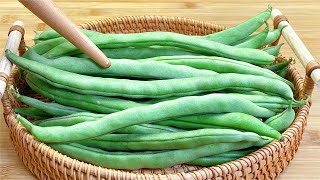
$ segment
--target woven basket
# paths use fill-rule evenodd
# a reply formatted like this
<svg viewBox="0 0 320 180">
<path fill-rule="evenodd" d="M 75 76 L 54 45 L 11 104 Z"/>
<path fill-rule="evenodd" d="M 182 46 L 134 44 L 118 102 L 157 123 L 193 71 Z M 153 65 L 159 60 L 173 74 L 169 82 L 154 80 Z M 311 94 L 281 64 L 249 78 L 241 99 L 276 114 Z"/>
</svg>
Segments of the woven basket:
<svg viewBox="0 0 320 180">
<path fill-rule="evenodd" d="M 161 169 L 142 169 L 133 171 L 129 171 L 104 168 L 85 163 L 61 154 L 47 146 L 47 145 L 38 141 L 31 135 L 26 130 L 17 120 L 13 108 L 23 106 L 21 103 L 16 101 L 6 90 L 3 100 L 4 110 L 4 117 L 9 129 L 12 142 L 17 153 L 27 168 L 40 179 L 147 179 L 273 179 L 280 174 L 293 158 L 298 149 L 307 120 L 307 117 L 311 103 L 308 103 L 302 107 L 296 110 L 296 118 L 293 124 L 283 133 L 283 137 L 281 141 L 275 141 L 255 152 L 247 156 L 235 161 L 212 167 L 202 167 L 182 165 L 177 165 L 171 168 Z M 81 27 L 105 33 L 127 33 L 153 31 L 168 31 L 191 35 L 205 35 L 226 29 L 221 26 L 189 19 L 173 17 L 151 16 L 140 16 L 138 17 L 126 17 L 116 18 L 94 21 L 81 25 Z M 291 64 L 289 67 L 288 79 L 294 83 L 295 87 L 295 97 L 299 99 L 311 94 L 313 86 L 312 81 L 308 77 L 304 80 Z M 20 92 L 27 95 L 34 94 L 28 87 L 23 77 L 19 77 L 17 68 L 14 68 L 8 80 L 8 85 L 13 85 L 19 88 Z M 20 53 L 23 53 L 25 49 L 20 46 Z M 46 100 L 39 96 L 40 99 Z"/>
</svg>

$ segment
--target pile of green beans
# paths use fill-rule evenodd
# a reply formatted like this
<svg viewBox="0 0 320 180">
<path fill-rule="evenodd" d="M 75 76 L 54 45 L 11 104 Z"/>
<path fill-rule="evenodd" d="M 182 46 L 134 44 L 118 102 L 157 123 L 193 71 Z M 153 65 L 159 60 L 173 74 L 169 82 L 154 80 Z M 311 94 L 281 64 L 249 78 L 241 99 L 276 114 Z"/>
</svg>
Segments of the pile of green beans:
<svg viewBox="0 0 320 180">
<path fill-rule="evenodd" d="M 18 120 L 37 140 L 66 155 L 91 164 L 108 168 L 131 170 L 143 168 L 165 168 L 180 164 L 203 166 L 212 166 L 238 159 L 251 153 L 273 141 L 280 140 L 284 131 L 291 125 L 295 118 L 294 108 L 303 106 L 308 100 L 295 100 L 293 91 L 296 87 L 285 78 L 290 61 L 274 64 L 273 63 L 283 44 L 268 46 L 279 38 L 284 27 L 270 31 L 267 21 L 271 13 L 271 6 L 264 11 L 236 26 L 220 32 L 203 36 L 184 35 L 171 32 L 151 32 L 124 34 L 104 34 L 88 30 L 81 29 L 110 59 L 112 67 L 105 69 L 100 67 L 58 33 L 51 29 L 36 35 L 34 39 L 36 43 L 21 58 L 8 50 L 5 56 L 20 69 L 27 83 L 32 90 L 53 102 L 43 102 L 19 92 L 12 87 L 9 88 L 11 94 L 18 100 L 28 106 L 15 108 Z M 254 33 L 265 24 L 265 28 L 259 32 Z M 29 117 L 36 121 L 28 121 Z"/>
</svg>

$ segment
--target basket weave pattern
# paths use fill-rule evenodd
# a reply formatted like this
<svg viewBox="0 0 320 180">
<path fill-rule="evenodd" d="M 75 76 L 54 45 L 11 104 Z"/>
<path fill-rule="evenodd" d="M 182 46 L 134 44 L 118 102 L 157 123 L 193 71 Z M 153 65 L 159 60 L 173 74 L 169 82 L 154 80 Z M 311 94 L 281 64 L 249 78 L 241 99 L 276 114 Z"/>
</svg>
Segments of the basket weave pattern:
<svg viewBox="0 0 320 180">
<path fill-rule="evenodd" d="M 306 123 L 311 103 L 308 103 L 302 107 L 296 110 L 296 118 L 293 124 L 283 134 L 282 142 L 275 141 L 255 152 L 247 156 L 235 161 L 212 167 L 202 167 L 182 165 L 177 165 L 171 168 L 150 170 L 151 169 L 145 169 L 130 171 L 110 169 L 94 166 L 63 155 L 44 144 L 38 141 L 31 135 L 26 130 L 16 119 L 12 108 L 24 106 L 10 95 L 7 90 L 3 99 L 4 112 L 5 120 L 9 128 L 11 140 L 18 155 L 22 160 L 26 167 L 40 179 L 145 179 L 273 179 L 280 174 L 293 158 L 299 146 Z M 153 31 L 168 31 L 191 35 L 204 35 L 220 31 L 226 28 L 209 23 L 182 18 L 157 16 L 139 16 L 137 17 L 126 17 L 116 18 L 94 21 L 81 25 L 81 27 L 105 33 L 127 33 Z M 291 64 L 289 67 L 288 79 L 294 83 L 295 87 L 295 98 L 304 97 L 304 81 L 295 68 Z M 8 80 L 8 86 L 12 84 L 16 87 L 24 94 L 32 94 L 24 79 L 19 77 L 17 68 L 15 67 Z"/>
</svg>

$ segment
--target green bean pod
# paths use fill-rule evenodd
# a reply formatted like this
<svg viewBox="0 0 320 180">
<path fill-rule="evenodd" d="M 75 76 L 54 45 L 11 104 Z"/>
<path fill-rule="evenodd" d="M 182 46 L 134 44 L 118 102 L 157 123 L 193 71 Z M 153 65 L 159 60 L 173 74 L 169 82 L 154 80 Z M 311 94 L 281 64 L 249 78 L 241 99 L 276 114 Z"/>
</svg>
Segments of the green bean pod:
<svg viewBox="0 0 320 180">
<path fill-rule="evenodd" d="M 174 47 L 164 47 L 158 46 L 160 47 L 151 47 L 131 48 L 133 47 L 126 48 L 106 49 L 101 49 L 101 50 L 108 58 L 117 59 L 142 59 L 155 57 L 160 56 L 170 56 L 187 55 L 191 55 L 196 56 L 200 54 Z M 81 58 L 90 58 L 85 54 L 81 53 L 77 54 L 75 51 L 73 56 Z"/>
<path fill-rule="evenodd" d="M 182 129 L 190 130 L 205 129 L 228 129 L 228 127 L 220 126 L 218 126 L 206 124 L 197 123 L 184 121 L 177 121 L 173 119 L 168 119 L 170 120 L 165 120 L 157 122 L 156 122 L 153 124 L 159 125 L 172 127 Z"/>
<path fill-rule="evenodd" d="M 94 77 L 76 74 L 61 70 L 33 61 L 32 61 L 19 57 L 7 50 L 6 55 L 11 62 L 24 69 L 28 70 L 29 73 L 47 82 L 56 87 L 66 89 L 83 94 L 87 94 L 107 96 L 118 96 L 132 98 L 163 98 L 173 96 L 181 96 L 198 94 L 204 92 L 212 92 L 224 89 L 230 89 L 234 88 L 239 89 L 254 89 L 274 94 L 277 94 L 287 99 L 293 99 L 293 95 L 292 91 L 288 85 L 278 80 L 259 76 L 239 74 L 218 74 L 213 76 L 163 80 L 151 81 L 143 81 L 119 79 Z"/>
<path fill-rule="evenodd" d="M 271 139 L 263 140 L 257 142 L 253 142 L 221 143 L 211 144 L 194 148 L 186 149 L 175 150 L 169 151 L 149 153 L 138 153 L 122 154 L 112 153 L 104 151 L 94 148 L 87 147 L 77 144 L 71 143 L 73 144 L 47 144 L 54 149 L 60 152 L 69 156 L 92 164 L 108 168 L 119 169 L 127 169 L 129 170 L 145 168 L 165 168 L 170 167 L 177 164 L 180 164 L 192 161 L 202 157 L 210 156 L 230 151 L 243 149 L 254 146 L 263 146 L 272 141 Z"/>
<path fill-rule="evenodd" d="M 28 84 L 33 90 L 42 95 L 54 101 L 64 105 L 76 107 L 85 110 L 100 113 L 104 113 L 104 114 L 116 112 L 133 107 L 143 106 L 144 104 L 118 98 L 114 98 L 101 96 L 89 95 L 84 95 L 65 90 L 64 89 L 56 88 L 45 82 L 28 74 L 26 76 L 26 80 Z"/>
<path fill-rule="evenodd" d="M 191 116 L 176 118 L 173 120 L 179 121 L 183 121 L 195 123 L 211 125 L 216 126 L 221 126 L 230 128 L 235 129 L 243 130 L 256 133 L 263 136 L 267 136 L 276 139 L 280 139 L 281 135 L 278 131 L 274 129 L 269 127 L 260 120 L 253 116 L 242 113 L 227 113 L 225 114 L 207 114 L 203 115 Z"/>
<path fill-rule="evenodd" d="M 278 72 L 278 75 L 284 78 L 285 78 L 288 72 L 288 66 L 285 67 L 281 70 Z"/>
<path fill-rule="evenodd" d="M 270 70 L 274 72 L 277 72 L 288 66 L 291 62 L 293 60 L 287 60 L 289 61 L 284 61 L 276 64 L 265 67 L 265 68 Z"/>
<path fill-rule="evenodd" d="M 191 165 L 206 166 L 213 166 L 236 160 L 236 159 L 240 159 L 242 157 L 246 156 L 255 151 L 257 150 L 255 149 L 251 149 L 249 150 L 244 150 L 232 151 L 220 154 L 199 158 L 190 162 L 186 163 L 187 164 Z"/>
<path fill-rule="evenodd" d="M 28 49 L 32 49 L 36 52 L 41 55 L 49 51 L 55 47 L 56 47 L 61 44 L 65 42 L 66 41 L 63 37 L 59 37 L 59 38 L 50 39 L 46 41 L 40 42 L 36 44 L 30 48 Z"/>
<path fill-rule="evenodd" d="M 280 77 L 276 74 L 270 71 L 260 67 L 256 66 L 250 64 L 245 62 L 241 62 L 229 59 L 218 57 L 195 56 L 166 56 L 162 57 L 158 57 L 142 60 L 145 61 L 154 60 L 158 61 L 162 61 L 170 64 L 177 65 L 184 65 L 199 69 L 206 70 L 210 70 L 214 71 L 218 73 L 230 73 L 249 74 L 262 76 L 271 78 L 279 80 L 284 82 L 290 86 L 291 87 L 293 87 L 293 84 L 289 81 L 285 79 Z"/>
<path fill-rule="evenodd" d="M 277 57 L 279 53 L 281 48 L 284 44 L 285 43 L 281 43 L 275 46 L 271 46 L 263 49 L 261 49 L 271 55 L 275 56 Z"/>
<path fill-rule="evenodd" d="M 90 37 L 89 37 L 91 41 L 97 45 L 100 49 L 107 48 L 141 47 L 158 46 L 166 46 L 177 47 L 185 50 L 207 55 L 215 55 L 252 63 L 253 64 L 264 65 L 272 63 L 275 59 L 275 57 L 263 51 L 255 49 L 245 48 L 239 48 L 222 44 L 212 41 L 196 37 L 189 36 L 170 32 L 143 32 L 145 33 L 123 34 L 106 34 Z M 53 48 L 44 54 L 42 55 L 47 58 L 56 58 L 74 51 L 79 49 L 69 42 L 65 42 Z"/>
<path fill-rule="evenodd" d="M 83 113 L 78 113 L 70 115 L 61 117 L 59 117 L 51 118 L 43 120 L 39 120 L 32 123 L 38 126 L 44 127 L 57 126 L 71 126 L 82 122 L 89 121 L 93 121 L 98 119 L 104 116 L 103 114 Z M 183 131 L 182 129 L 178 129 L 176 128 L 158 125 L 150 124 L 143 124 L 139 125 L 135 125 L 120 129 L 116 131 L 115 132 L 115 133 L 126 134 L 151 134 L 155 133 L 174 132 Z"/>
<path fill-rule="evenodd" d="M 254 17 L 251 18 L 246 21 L 228 29 L 220 32 L 208 35 L 205 37 L 211 40 L 225 44 L 229 44 L 230 45 L 241 40 L 246 38 L 264 24 L 265 23 L 263 22 L 268 20 L 271 14 L 272 9 L 273 8 L 269 7 L 266 10 L 259 14 Z"/>
<path fill-rule="evenodd" d="M 40 34 L 36 34 L 35 39 L 34 37 L 34 41 L 46 41 L 48 40 L 62 37 L 59 33 L 54 30 L 50 28 L 48 29 L 47 29 L 41 33 Z M 85 35 L 90 37 L 91 36 L 102 34 L 102 33 L 95 31 L 85 29 L 81 29 L 80 27 L 80 29 Z"/>
<path fill-rule="evenodd" d="M 261 46 L 264 46 L 272 43 L 276 41 L 281 35 L 282 31 L 286 26 L 281 26 L 283 27 L 280 27 L 269 32 L 266 38 L 262 44 Z"/>
<path fill-rule="evenodd" d="M 131 77 L 140 78 L 163 79 L 186 78 L 191 77 L 204 76 L 208 76 L 217 74 L 216 72 L 207 70 L 199 70 L 188 66 L 180 65 L 175 66 L 163 62 L 151 61 L 145 61 L 147 62 L 124 59 L 118 60 L 114 59 L 110 59 L 112 66 L 108 68 L 103 68 L 91 60 L 90 59 L 71 57 L 62 57 L 55 59 L 51 60 L 43 57 L 31 49 L 30 49 L 24 57 L 50 66 L 59 69 L 80 74 L 95 76 L 110 77 Z"/>
<path fill-rule="evenodd" d="M 50 118 L 50 115 L 47 113 L 39 109 L 33 107 L 29 107 L 27 108 L 16 108 L 14 109 L 16 113 L 27 116 L 32 118 L 39 119 L 45 119 Z"/>
<path fill-rule="evenodd" d="M 265 94 L 246 94 L 242 92 L 234 93 L 231 92 L 227 93 L 220 92 L 219 94 L 222 94 L 230 96 L 243 98 L 249 100 L 259 106 L 265 108 L 269 109 L 286 108 L 290 106 L 290 104 L 294 107 L 299 107 L 303 106 L 306 102 L 306 100 L 302 100 L 298 101 L 294 100 L 289 100 L 276 96 L 269 95 Z M 172 100 L 178 98 L 176 97 L 168 97 L 170 98 L 157 99 L 153 99 L 141 102 L 141 103 L 148 104 L 153 104 L 168 100 Z M 202 96 L 205 94 L 200 94 L 197 96 Z"/>
<path fill-rule="evenodd" d="M 291 108 L 293 107 L 290 107 L 286 109 L 286 110 L 279 114 L 272 117 L 271 117 L 265 121 L 266 124 L 271 127 L 275 129 L 280 132 L 282 132 L 286 130 L 291 124 L 294 121 L 295 117 L 295 111 Z"/>
<path fill-rule="evenodd" d="M 255 142 L 261 140 L 261 137 L 257 134 L 250 132 L 242 132 L 230 129 L 200 129 L 198 130 L 175 132 L 164 133 L 154 134 L 110 134 L 102 136 L 87 140 L 77 141 L 77 143 L 87 146 L 101 149 L 109 151 L 137 151 L 160 150 L 167 150 L 184 149 L 197 147 L 210 144 L 219 143 L 247 142 Z"/>
<path fill-rule="evenodd" d="M 29 122 L 29 121 L 18 115 L 17 118 L 27 129 L 30 132 L 39 140 L 45 142 L 63 142 L 87 139 L 110 133 L 122 128 L 134 125 L 157 122 L 163 120 L 178 117 L 198 114 L 232 112 L 240 112 L 252 115 L 258 117 L 263 117 L 267 118 L 275 115 L 275 113 L 267 109 L 256 106 L 255 104 L 248 100 L 241 98 L 230 97 L 226 95 L 216 94 L 209 94 L 211 95 L 199 96 L 188 96 L 173 100 L 161 102 L 156 104 L 145 106 L 135 107 L 114 113 L 105 115 L 105 116 L 95 121 L 88 121 L 65 127 L 58 126 L 52 127 L 42 127 L 36 126 Z"/>
<path fill-rule="evenodd" d="M 15 95 L 14 96 L 22 102 L 26 104 L 44 112 L 47 113 L 47 116 L 53 115 L 51 116 L 61 116 L 68 115 L 80 112 L 85 112 L 85 110 L 73 107 L 61 105 L 62 104 L 52 103 L 46 103 L 36 99 L 22 95 L 21 96 L 18 92 L 14 92 L 14 91 L 11 85 L 10 90 L 11 88 L 11 93 Z"/>
<path fill-rule="evenodd" d="M 204 38 L 217 42 L 219 42 L 223 44 L 232 44 L 232 41 L 237 41 L 241 39 L 243 39 L 251 34 L 259 28 L 264 23 L 260 21 L 263 20 L 268 20 L 271 14 L 271 7 L 268 8 L 268 9 L 257 15 L 238 25 L 217 33 L 210 34 L 203 37 Z M 54 30 L 52 29 L 47 29 L 47 30 L 35 36 L 34 40 L 39 41 L 43 41 L 60 37 L 62 36 Z M 96 35 L 101 33 L 94 31 L 84 29 L 80 29 L 85 35 L 90 36 Z"/>
<path fill-rule="evenodd" d="M 259 33 L 253 36 L 250 36 L 241 42 L 235 45 L 236 47 L 245 48 L 251 48 L 255 49 L 261 47 L 262 44 L 266 38 L 269 31 L 269 26 L 267 22 L 265 22 L 266 26 L 266 28 Z"/>
</svg>

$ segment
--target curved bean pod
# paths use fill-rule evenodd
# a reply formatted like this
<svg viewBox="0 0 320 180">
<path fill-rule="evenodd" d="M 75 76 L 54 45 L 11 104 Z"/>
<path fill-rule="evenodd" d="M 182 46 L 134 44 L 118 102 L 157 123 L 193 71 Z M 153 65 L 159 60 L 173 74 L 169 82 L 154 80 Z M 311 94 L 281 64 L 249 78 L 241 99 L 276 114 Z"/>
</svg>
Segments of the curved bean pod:
<svg viewBox="0 0 320 180">
<path fill-rule="evenodd" d="M 26 75 L 26 80 L 31 89 L 44 96 L 59 103 L 64 105 L 76 107 L 81 109 L 105 114 L 110 113 L 116 112 L 133 107 L 143 106 L 144 104 L 118 98 L 114 98 L 101 96 L 89 95 L 84 95 L 65 90 L 65 89 L 56 88 L 52 86 L 37 78 L 36 78 L 29 74 Z"/>
<path fill-rule="evenodd" d="M 281 43 L 275 46 L 272 46 L 262 49 L 264 51 L 270 54 L 270 55 L 277 56 L 278 56 L 279 53 L 281 48 L 284 44 L 285 43 Z M 277 64 L 279 64 L 278 62 Z"/>
<path fill-rule="evenodd" d="M 77 113 L 71 115 L 60 117 L 51 118 L 43 120 L 39 120 L 32 123 L 35 125 L 44 127 L 57 126 L 71 126 L 82 122 L 89 121 L 93 121 L 98 119 L 104 116 L 104 114 L 84 113 Z M 178 129 L 176 128 L 158 125 L 150 124 L 143 124 L 139 125 L 135 125 L 117 130 L 115 133 L 128 134 L 151 134 L 155 133 L 174 132 L 183 131 L 182 129 Z"/>
<path fill-rule="evenodd" d="M 85 146 L 70 144 L 47 144 L 54 149 L 62 153 L 74 158 L 96 165 L 108 168 L 121 169 L 126 169 L 133 170 L 131 169 L 152 168 L 163 168 L 170 167 L 174 165 L 189 162 L 202 157 L 209 156 L 235 150 L 238 150 L 254 146 L 261 146 L 265 145 L 271 141 L 270 139 L 266 140 L 262 140 L 257 142 L 248 142 L 226 143 L 220 143 L 207 145 L 194 148 L 151 153 L 142 154 L 142 153 L 134 154 L 136 153 L 126 154 L 112 154 L 108 152 L 104 152 L 99 150 L 100 149 L 85 147 Z"/>
<path fill-rule="evenodd" d="M 24 115 L 32 118 L 39 119 L 45 119 L 50 118 L 50 115 L 47 113 L 39 109 L 33 107 L 29 107 L 27 108 L 16 108 L 14 109 L 16 113 Z"/>
<path fill-rule="evenodd" d="M 57 38 L 62 37 L 59 33 L 54 30 L 50 28 L 46 30 L 41 33 L 36 35 L 34 39 L 34 41 L 46 41 L 48 40 Z M 85 29 L 81 29 L 80 27 L 80 29 L 85 35 L 90 37 L 91 36 L 98 35 L 102 34 L 102 33 L 95 31 Z"/>
<path fill-rule="evenodd" d="M 186 121 L 188 122 L 204 124 L 216 126 L 221 126 L 230 128 L 235 129 L 243 130 L 256 133 L 263 136 L 267 136 L 276 139 L 280 139 L 281 135 L 278 131 L 274 129 L 269 127 L 260 120 L 253 116 L 247 114 L 241 113 L 228 113 L 224 114 L 209 114 L 203 115 L 191 116 L 176 118 L 173 120 L 178 121 Z"/>
<path fill-rule="evenodd" d="M 232 44 L 246 38 L 247 37 L 254 32 L 265 23 L 263 22 L 268 20 L 271 14 L 272 9 L 273 8 L 270 7 L 261 13 L 253 17 L 242 23 L 223 31 L 216 33 L 208 35 L 206 37 L 211 40 L 225 44 Z"/>
<path fill-rule="evenodd" d="M 288 66 L 291 62 L 293 60 L 287 60 L 289 61 L 284 61 L 276 64 L 265 67 L 266 68 L 274 72 L 277 72 Z"/>
<path fill-rule="evenodd" d="M 46 115 L 61 116 L 73 114 L 79 112 L 85 112 L 85 110 L 79 109 L 74 107 L 66 106 L 60 104 L 54 103 L 46 103 L 36 99 L 22 95 L 21 96 L 18 92 L 14 92 L 14 91 L 10 86 L 11 92 L 13 95 L 22 102 L 26 104 L 44 112 L 48 114 Z"/>
<path fill-rule="evenodd" d="M 261 20 L 268 20 L 271 14 L 271 7 L 269 7 L 266 10 L 252 18 L 251 18 L 244 22 L 239 24 L 240 25 L 235 26 L 223 31 L 207 35 L 202 37 L 213 41 L 222 43 L 223 44 L 232 44 L 232 42 L 235 42 L 239 40 L 243 39 L 251 34 L 259 28 L 263 23 Z M 48 29 L 35 37 L 35 40 L 40 41 L 61 37 L 61 35 L 52 29 Z M 96 35 L 101 33 L 89 30 L 83 29 L 81 29 L 82 32 L 88 36 Z"/>
<path fill-rule="evenodd" d="M 220 164 L 222 164 L 228 162 L 233 161 L 242 157 L 246 156 L 255 151 L 257 150 L 255 149 L 251 150 L 251 149 L 249 150 L 244 150 L 232 151 L 220 154 L 199 158 L 190 162 L 186 163 L 187 164 L 191 165 L 206 166 L 214 166 Z"/>
<path fill-rule="evenodd" d="M 78 141 L 77 143 L 87 146 L 101 149 L 111 151 L 135 151 L 158 150 L 165 150 L 184 149 L 197 147 L 210 144 L 219 143 L 247 142 L 255 142 L 261 140 L 261 137 L 257 134 L 250 132 L 242 132 L 230 129 L 201 129 L 197 130 L 176 132 L 163 133 L 155 134 L 110 134 L 87 140 Z"/>
<path fill-rule="evenodd" d="M 249 74 L 262 76 L 271 78 L 279 80 L 284 82 L 290 86 L 291 87 L 293 87 L 293 84 L 289 81 L 266 69 L 256 66 L 250 64 L 245 62 L 239 62 L 234 60 L 218 57 L 193 56 L 178 56 L 170 57 L 166 56 L 168 57 L 158 57 L 147 59 L 150 60 L 159 60 L 170 64 L 177 65 L 184 65 L 199 69 L 211 70 L 216 72 L 219 73 L 230 73 Z M 144 60 L 142 61 L 146 61 L 148 60 Z"/>
<path fill-rule="evenodd" d="M 199 70 L 188 66 L 180 65 L 175 66 L 163 62 L 151 61 L 137 61 L 126 59 L 117 60 L 108 58 L 112 62 L 112 66 L 108 68 L 103 68 L 91 60 L 90 59 L 71 57 L 62 57 L 55 59 L 51 60 L 43 57 L 31 49 L 30 49 L 24 57 L 41 63 L 46 64 L 52 67 L 74 73 L 87 75 L 107 77 L 131 77 L 142 78 L 165 79 L 186 78 L 191 77 L 204 76 L 208 76 L 217 74 L 216 72 L 207 70 Z"/>
<path fill-rule="evenodd" d="M 259 33 L 253 36 L 251 36 L 247 38 L 241 42 L 235 45 L 236 47 L 245 48 L 251 48 L 255 49 L 261 47 L 262 44 L 266 38 L 269 31 L 269 26 L 267 22 L 265 22 L 266 26 L 266 28 Z"/>
<path fill-rule="evenodd" d="M 106 34 L 98 36 L 89 37 L 100 49 L 107 48 L 114 48 L 137 47 L 160 46 L 170 46 L 179 48 L 197 53 L 208 55 L 215 55 L 229 58 L 252 63 L 253 64 L 264 65 L 272 63 L 275 59 L 275 57 L 263 51 L 255 49 L 243 48 L 239 48 L 222 44 L 212 41 L 196 37 L 189 36 L 170 32 L 144 32 L 146 33 L 124 34 Z M 78 48 L 73 45 L 69 42 L 65 42 L 53 48 L 44 54 L 42 55 L 47 58 L 54 58 L 59 57 L 63 55 L 77 50 Z"/>
<path fill-rule="evenodd" d="M 177 121 L 173 119 L 174 120 L 169 119 L 171 120 L 165 120 L 154 123 L 155 124 L 165 126 L 173 127 L 183 129 L 189 130 L 206 129 L 228 129 L 228 127 L 220 126 L 218 126 L 206 124 L 197 123 L 184 121 Z"/>
<path fill-rule="evenodd" d="M 261 46 L 264 46 L 272 43 L 276 41 L 281 35 L 282 31 L 286 26 L 281 26 L 283 27 L 280 27 L 269 32 L 266 38 L 262 44 Z"/>
<path fill-rule="evenodd" d="M 294 121 L 295 117 L 295 111 L 290 107 L 286 109 L 286 110 L 279 114 L 266 120 L 265 123 L 269 126 L 275 129 L 280 132 L 282 132 L 286 130 L 291 124 Z"/>
<path fill-rule="evenodd" d="M 167 56 L 188 55 L 192 55 L 194 56 L 201 55 L 196 53 L 178 48 L 172 47 L 164 47 L 158 46 L 160 47 L 149 47 L 133 48 L 131 47 L 127 48 L 107 49 L 101 49 L 101 50 L 107 57 L 115 59 L 142 59 L 155 57 L 160 56 Z M 79 52 L 80 54 L 73 55 L 73 56 L 81 58 L 87 58 L 89 57 L 85 54 Z"/>
<path fill-rule="evenodd" d="M 37 62 L 28 60 L 17 56 L 6 49 L 6 55 L 11 62 L 24 69 L 28 70 L 28 73 L 42 79 L 56 87 L 66 89 L 83 94 L 87 94 L 109 96 L 118 96 L 132 98 L 161 98 L 173 96 L 181 96 L 198 94 L 204 92 L 211 92 L 226 89 L 238 88 L 236 89 L 247 88 L 254 89 L 270 93 L 277 94 L 287 99 L 293 99 L 293 95 L 292 91 L 288 85 L 278 80 L 259 76 L 239 74 L 219 74 L 207 77 L 198 77 L 179 79 L 175 79 L 152 81 L 143 81 L 120 79 L 93 77 L 72 73 L 54 68 Z"/>
<path fill-rule="evenodd" d="M 285 78 L 288 72 L 288 67 L 287 66 L 285 67 L 281 70 L 278 72 L 278 75 L 284 78 Z"/>
<path fill-rule="evenodd" d="M 270 117 L 276 114 L 269 110 L 257 106 L 249 100 L 231 97 L 219 94 L 209 94 L 211 95 L 199 96 L 201 97 L 193 96 L 184 97 L 174 100 L 161 102 L 156 104 L 145 106 L 129 108 L 129 109 L 106 115 L 98 120 L 84 122 L 71 126 L 63 127 L 59 126 L 51 127 L 41 127 L 33 125 L 29 121 L 18 115 L 17 118 L 38 140 L 45 142 L 63 142 L 87 139 L 110 133 L 122 128 L 134 125 L 150 123 L 182 116 L 211 113 L 236 112 L 241 112 L 258 117 Z"/>
</svg>

